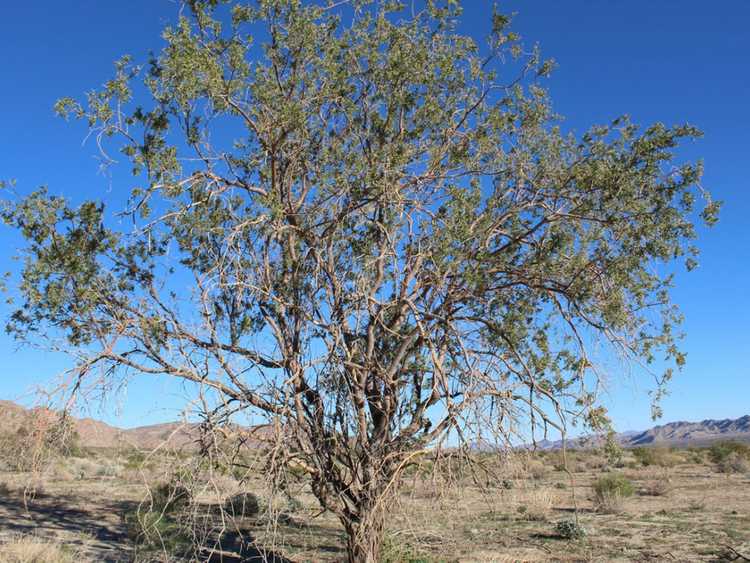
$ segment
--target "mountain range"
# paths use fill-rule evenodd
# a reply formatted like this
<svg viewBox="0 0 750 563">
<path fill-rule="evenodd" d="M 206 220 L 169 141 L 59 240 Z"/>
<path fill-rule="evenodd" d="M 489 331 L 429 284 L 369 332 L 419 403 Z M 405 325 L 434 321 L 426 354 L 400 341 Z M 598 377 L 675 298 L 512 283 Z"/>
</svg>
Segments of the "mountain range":
<svg viewBox="0 0 750 563">
<path fill-rule="evenodd" d="M 173 422 L 122 429 L 91 418 L 70 418 L 77 433 L 80 446 L 94 448 L 133 448 L 147 450 L 165 446 L 173 448 L 195 448 L 200 438 L 200 425 L 196 423 Z M 10 401 L 0 400 L 0 434 L 17 432 L 22 425 L 27 425 L 32 418 L 56 416 L 53 411 L 40 407 L 28 409 Z M 233 433 L 244 434 L 252 441 L 259 442 L 263 434 L 267 434 L 266 427 L 242 427 L 234 425 L 224 428 Z"/>
<path fill-rule="evenodd" d="M 706 446 L 719 441 L 736 441 L 750 443 L 750 414 L 737 419 L 728 419 L 718 420 L 708 419 L 698 422 L 678 421 L 656 426 L 644 431 L 629 431 L 616 434 L 616 440 L 624 447 L 658 446 L 671 447 Z M 568 441 L 568 447 L 584 447 L 592 445 L 602 438 L 577 438 Z M 559 449 L 562 445 L 562 441 L 541 440 L 536 442 L 536 449 Z"/>
<path fill-rule="evenodd" d="M 73 425 L 78 434 L 81 445 L 87 447 L 131 447 L 141 449 L 151 449 L 164 445 L 180 448 L 194 446 L 200 435 L 199 425 L 194 423 L 171 422 L 128 429 L 121 429 L 91 418 L 72 418 Z M 617 434 L 616 438 L 623 447 L 654 446 L 679 447 L 710 445 L 715 442 L 729 440 L 750 443 L 750 414 L 737 419 L 714 420 L 709 419 L 698 422 L 679 421 L 657 426 L 644 431 L 630 431 Z M 14 433 L 33 416 L 48 416 L 52 411 L 43 408 L 27 409 L 13 402 L 0 400 L 0 433 Z M 229 431 L 252 435 L 250 439 L 260 441 L 267 432 L 266 427 L 247 428 L 236 426 Z M 536 449 L 559 449 L 562 441 L 541 440 L 536 442 Z M 591 444 L 591 439 L 576 438 L 568 441 L 569 447 L 585 447 Z"/>
</svg>

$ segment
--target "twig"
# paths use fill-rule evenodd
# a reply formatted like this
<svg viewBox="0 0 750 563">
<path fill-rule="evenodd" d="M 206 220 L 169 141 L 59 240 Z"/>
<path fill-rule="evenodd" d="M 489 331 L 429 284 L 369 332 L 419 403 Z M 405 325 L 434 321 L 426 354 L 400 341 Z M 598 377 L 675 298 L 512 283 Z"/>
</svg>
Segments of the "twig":
<svg viewBox="0 0 750 563">
<path fill-rule="evenodd" d="M 734 560 L 740 559 L 744 561 L 750 561 L 750 558 L 749 558 L 738 551 L 732 547 L 728 545 L 723 546 L 735 555 L 735 557 L 731 560 L 735 561 Z"/>
</svg>

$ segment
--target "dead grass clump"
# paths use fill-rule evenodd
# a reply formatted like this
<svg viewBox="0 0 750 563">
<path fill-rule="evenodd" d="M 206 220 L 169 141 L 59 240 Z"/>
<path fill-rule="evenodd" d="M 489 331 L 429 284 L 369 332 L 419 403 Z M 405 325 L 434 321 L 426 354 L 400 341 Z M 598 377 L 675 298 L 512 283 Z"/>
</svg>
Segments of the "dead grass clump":
<svg viewBox="0 0 750 563">
<path fill-rule="evenodd" d="M 519 497 L 519 503 L 516 510 L 521 519 L 532 521 L 547 521 L 554 503 L 554 498 L 552 494 L 549 490 L 542 488 L 525 490 Z"/>
<path fill-rule="evenodd" d="M 538 480 L 542 480 L 548 475 L 549 471 L 548 467 L 541 461 L 536 460 L 532 460 L 527 463 L 526 467 L 526 471 L 529 476 L 533 479 Z"/>
<path fill-rule="evenodd" d="M 644 495 L 649 496 L 667 496 L 675 489 L 672 480 L 666 475 L 662 476 L 648 480 L 644 483 L 639 492 Z"/>
<path fill-rule="evenodd" d="M 14 535 L 0 543 L 0 563 L 80 563 L 84 561 L 81 554 L 69 546 L 50 540 L 30 535 Z"/>
</svg>

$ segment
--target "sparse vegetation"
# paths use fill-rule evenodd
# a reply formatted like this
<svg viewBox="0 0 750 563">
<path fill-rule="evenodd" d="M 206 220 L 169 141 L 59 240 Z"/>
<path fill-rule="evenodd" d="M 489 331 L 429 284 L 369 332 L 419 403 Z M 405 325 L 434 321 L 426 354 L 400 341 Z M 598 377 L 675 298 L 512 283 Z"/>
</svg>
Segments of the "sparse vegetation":
<svg viewBox="0 0 750 563">
<path fill-rule="evenodd" d="M 390 507 L 397 497 L 403 470 L 416 454 L 451 437 L 466 446 L 486 437 L 502 439 L 520 419 L 541 430 L 573 420 L 596 432 L 610 429 L 609 417 L 598 399 L 600 346 L 617 352 L 624 361 L 651 361 L 658 355 L 678 367 L 686 361 L 678 342 L 680 316 L 670 302 L 672 261 L 683 258 L 688 271 L 697 265 L 696 223 L 715 224 L 719 208 L 701 184 L 702 164 L 679 159 L 676 148 L 702 134 L 692 125 L 638 127 L 625 114 L 577 134 L 563 127 L 543 83 L 556 65 L 522 42 L 508 15 L 486 9 L 486 38 L 462 35 L 462 2 L 330 1 L 266 0 L 251 4 L 210 0 L 182 2 L 179 22 L 163 31 L 164 46 L 143 64 L 125 57 L 115 63 L 115 76 L 81 100 L 65 96 L 54 105 L 56 113 L 86 123 L 106 166 L 125 160 L 134 177 L 117 198 L 94 190 L 73 201 L 44 188 L 0 201 L 0 218 L 23 239 L 7 332 L 20 340 L 70 350 L 77 366 L 68 390 L 111 389 L 120 376 L 172 377 L 194 390 L 208 427 L 246 411 L 271 419 L 282 444 L 268 469 L 274 485 L 293 459 L 324 511 L 336 514 L 347 536 L 348 561 L 374 563 L 379 557 Z M 613 450 L 581 462 L 589 470 L 607 470 L 619 454 Z M 547 479 L 546 464 L 535 462 L 528 470 L 537 482 Z M 57 439 L 50 443 L 69 456 L 73 446 Z M 451 480 L 465 478 L 449 468 Z"/>
<path fill-rule="evenodd" d="M 416 471 L 409 476 L 409 485 L 389 515 L 381 561 L 430 562 L 460 560 L 480 548 L 487 558 L 544 559 L 549 553 L 538 547 L 539 537 L 556 537 L 572 541 L 564 547 L 574 558 L 619 559 L 623 545 L 632 551 L 634 559 L 671 552 L 680 560 L 691 560 L 694 550 L 702 550 L 710 557 L 719 558 L 715 540 L 728 530 L 737 548 L 750 541 L 750 531 L 745 526 L 750 494 L 743 485 L 743 474 L 706 472 L 702 466 L 685 463 L 670 469 L 640 466 L 622 473 L 592 469 L 602 457 L 596 452 L 578 450 L 573 457 L 583 470 L 574 473 L 574 489 L 554 471 L 535 479 L 527 469 L 535 463 L 553 463 L 555 453 L 516 460 L 481 457 L 481 465 L 494 474 L 502 467 L 515 477 L 490 487 L 456 463 L 442 475 L 447 479 L 433 483 L 434 473 Z M 84 479 L 66 477 L 63 471 L 45 472 L 36 486 L 45 493 L 36 496 L 27 488 L 25 473 L 5 473 L 1 482 L 7 483 L 6 502 L 18 501 L 19 511 L 14 517 L 22 517 L 24 497 L 30 510 L 60 509 L 60 495 L 73 495 L 95 507 L 115 494 L 128 501 L 112 513 L 111 531 L 128 531 L 129 543 L 125 545 L 147 561 L 169 554 L 172 561 L 203 557 L 201 550 L 217 545 L 215 531 L 226 527 L 293 560 L 340 561 L 344 556 L 344 545 L 336 541 L 342 530 L 330 515 L 321 515 L 306 484 L 291 481 L 287 493 L 274 497 L 261 475 L 263 465 L 245 470 L 242 484 L 222 471 L 211 475 L 210 466 L 189 456 L 158 453 L 149 455 L 150 470 L 137 473 L 154 481 L 146 495 L 143 480 L 131 481 L 124 467 L 127 456 L 116 452 L 99 452 L 85 459 L 65 458 L 58 463 L 72 475 L 82 467 L 89 476 Z M 578 499 L 580 529 L 573 528 L 573 517 L 558 519 L 562 511 L 571 511 L 574 492 Z M 688 547 L 682 542 L 687 526 L 702 531 Z M 648 549 L 630 539 L 644 535 L 654 541 Z M 653 534 L 640 526 L 644 522 L 660 522 Z M 671 452 L 688 460 L 699 452 Z M 67 549 L 75 543 L 66 540 L 53 547 Z M 122 468 L 114 472 L 97 470 L 112 465 Z M 238 549 L 234 542 L 222 546 L 223 551 Z M 10 515 L 0 505 L 0 520 Z M 100 526 L 101 509 L 92 518 Z M 281 542 L 271 530 L 284 534 Z M 679 486 L 679 495 L 669 492 Z M 502 544 L 492 542 L 502 536 Z"/>
<path fill-rule="evenodd" d="M 574 521 L 568 520 L 564 520 L 556 523 L 555 530 L 562 538 L 574 540 L 583 539 L 587 534 L 586 529 Z"/>
<path fill-rule="evenodd" d="M 603 512 L 615 513 L 622 510 L 622 501 L 634 494 L 635 488 L 630 480 L 623 475 L 618 473 L 612 473 L 600 477 L 593 483 L 593 488 L 595 495 L 595 502 L 597 509 Z"/>
<path fill-rule="evenodd" d="M 5 539 L 0 539 L 0 563 L 85 563 L 86 561 L 75 547 L 34 535 L 25 535 L 17 534 Z"/>
<path fill-rule="evenodd" d="M 260 512 L 261 507 L 259 498 L 254 493 L 244 492 L 232 496 L 226 500 L 224 508 L 229 515 L 235 517 L 256 517 Z"/>
<path fill-rule="evenodd" d="M 722 457 L 716 465 L 718 470 L 723 473 L 747 473 L 750 469 L 750 464 L 746 456 L 736 451 L 733 451 Z"/>
<path fill-rule="evenodd" d="M 637 447 L 630 450 L 638 463 L 645 467 L 654 466 L 666 468 L 672 467 L 680 461 L 679 457 L 665 448 L 657 447 Z"/>
<path fill-rule="evenodd" d="M 715 464 L 720 464 L 734 453 L 741 458 L 750 458 L 750 446 L 741 443 L 730 441 L 723 441 L 711 446 L 708 452 L 708 456 L 710 461 Z"/>
</svg>

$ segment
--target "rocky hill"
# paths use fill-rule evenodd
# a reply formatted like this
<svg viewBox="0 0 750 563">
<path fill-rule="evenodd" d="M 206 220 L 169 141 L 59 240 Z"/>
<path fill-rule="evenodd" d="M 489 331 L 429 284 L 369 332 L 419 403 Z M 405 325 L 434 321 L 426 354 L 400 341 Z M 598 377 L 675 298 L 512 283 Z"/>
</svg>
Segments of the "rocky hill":
<svg viewBox="0 0 750 563">
<path fill-rule="evenodd" d="M 709 419 L 698 422 L 676 422 L 660 425 L 628 437 L 622 444 L 629 446 L 664 445 L 673 446 L 691 446 L 706 445 L 717 441 L 726 440 L 740 441 L 750 443 L 750 414 L 738 419 L 713 420 Z"/>
<path fill-rule="evenodd" d="M 736 441 L 750 443 L 750 414 L 740 418 L 719 420 L 708 419 L 698 422 L 679 421 L 657 426 L 644 431 L 630 431 L 617 434 L 617 440 L 624 447 L 656 446 L 673 447 L 706 446 L 719 441 Z M 572 439 L 568 441 L 568 447 L 574 448 L 589 447 L 595 446 L 601 439 L 594 437 Z M 536 449 L 559 449 L 562 445 L 562 441 L 539 440 L 536 444 Z"/>
<path fill-rule="evenodd" d="M 187 448 L 196 447 L 200 436 L 199 424 L 191 423 L 172 422 L 125 429 L 115 427 L 91 418 L 72 418 L 73 425 L 79 437 L 80 445 L 85 447 L 104 448 L 127 448 L 150 449 L 158 447 Z M 43 408 L 28 409 L 9 401 L 0 400 L 0 434 L 16 433 L 21 426 L 28 425 L 33 421 L 57 416 L 53 411 Z M 247 435 L 250 440 L 259 442 L 268 432 L 264 426 L 250 428 L 234 426 L 224 429 L 232 433 Z"/>
</svg>

